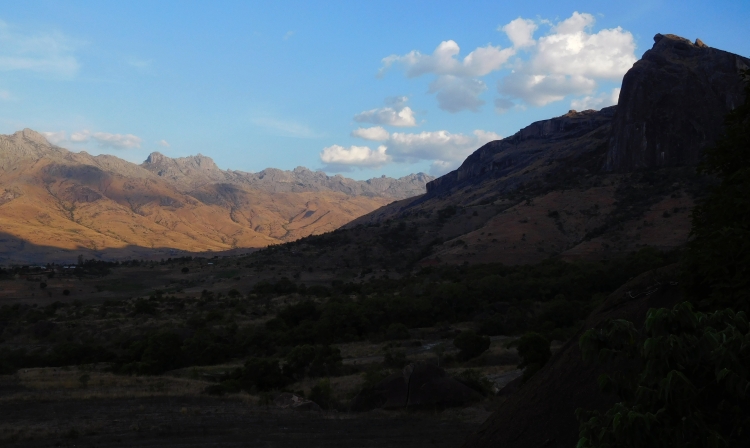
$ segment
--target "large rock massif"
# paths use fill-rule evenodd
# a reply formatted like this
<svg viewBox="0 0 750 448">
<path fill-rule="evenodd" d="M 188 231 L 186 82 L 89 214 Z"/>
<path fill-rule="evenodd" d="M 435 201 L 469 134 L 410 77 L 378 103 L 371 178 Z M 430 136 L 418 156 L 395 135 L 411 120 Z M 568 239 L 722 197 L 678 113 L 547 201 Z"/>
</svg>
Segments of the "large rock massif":
<svg viewBox="0 0 750 448">
<path fill-rule="evenodd" d="M 624 77 L 617 111 L 615 115 L 605 169 L 622 172 L 645 168 L 697 164 L 703 149 L 721 135 L 724 115 L 743 102 L 743 86 L 737 72 L 750 68 L 750 59 L 709 47 L 699 40 L 694 43 L 677 36 L 657 34 L 654 39 L 655 43 Z"/>
<path fill-rule="evenodd" d="M 359 216 L 395 200 L 424 192 L 424 185 L 431 177 L 419 173 L 401 179 L 383 178 L 359 181 L 298 168 L 291 172 L 269 169 L 257 174 L 220 170 L 210 158 L 202 156 L 172 159 L 155 152 L 140 166 L 112 156 L 92 156 L 84 152 L 77 153 L 49 144 L 42 134 L 26 129 L 13 134 L 0 136 L 0 263 L 19 263 L 73 260 L 79 253 L 89 258 L 165 257 L 188 253 L 263 247 L 333 230 Z"/>
<path fill-rule="evenodd" d="M 458 169 L 428 183 L 426 196 L 396 202 L 355 220 L 347 228 L 401 220 L 410 221 L 425 231 L 421 243 L 435 242 L 423 263 L 501 262 L 511 264 L 538 262 L 552 256 L 567 258 L 606 258 L 647 245 L 667 250 L 682 246 L 687 240 L 690 226 L 689 211 L 708 180 L 694 176 L 701 152 L 722 134 L 724 116 L 743 101 L 741 71 L 750 67 L 749 59 L 675 36 L 658 34 L 655 43 L 624 77 L 619 104 L 599 111 L 572 111 L 562 116 L 532 124 L 512 136 L 486 144 L 468 157 Z"/>
</svg>

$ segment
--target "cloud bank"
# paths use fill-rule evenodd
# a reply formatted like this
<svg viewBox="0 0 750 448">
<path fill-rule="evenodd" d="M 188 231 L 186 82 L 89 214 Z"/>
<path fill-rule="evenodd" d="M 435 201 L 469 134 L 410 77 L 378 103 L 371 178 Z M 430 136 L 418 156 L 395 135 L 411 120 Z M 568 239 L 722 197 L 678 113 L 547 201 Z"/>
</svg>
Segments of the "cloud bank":
<svg viewBox="0 0 750 448">
<path fill-rule="evenodd" d="M 92 132 L 88 130 L 83 130 L 71 133 L 69 138 L 65 131 L 51 132 L 42 132 L 49 142 L 57 145 L 69 143 L 78 144 L 84 144 L 94 140 L 100 148 L 125 149 L 141 148 L 142 138 L 131 134 L 117 134 L 102 132 Z"/>
<path fill-rule="evenodd" d="M 337 145 L 324 148 L 320 154 L 320 159 L 325 165 L 325 171 L 338 171 L 381 166 L 390 163 L 412 163 L 422 161 L 432 161 L 431 174 L 442 174 L 458 166 L 468 155 L 487 142 L 500 139 L 501 136 L 493 132 L 475 130 L 471 135 L 451 133 L 445 130 L 414 133 L 399 132 L 389 133 L 382 128 L 360 128 L 352 133 L 352 135 L 374 141 L 373 135 L 383 143 L 374 150 L 367 146 L 351 146 L 347 148 Z"/>
<path fill-rule="evenodd" d="M 459 57 L 460 47 L 454 40 L 442 41 L 431 54 L 424 54 L 417 50 L 401 55 L 391 55 L 383 59 L 377 76 L 383 77 L 394 65 L 402 68 L 407 78 L 434 75 L 427 92 L 435 95 L 440 109 L 452 113 L 467 111 L 478 112 L 485 103 L 481 96 L 488 88 L 483 78 L 505 69 L 509 72 L 497 80 L 497 90 L 501 97 L 495 100 L 495 110 L 501 114 L 516 105 L 527 106 L 542 106 L 574 95 L 599 96 L 596 92 L 601 81 L 617 81 L 636 62 L 634 36 L 620 27 L 592 32 L 596 19 L 591 14 L 575 12 L 569 18 L 555 23 L 544 20 L 531 20 L 520 17 L 497 29 L 506 35 L 512 46 L 505 48 L 489 44 L 475 49 L 463 58 Z M 533 38 L 542 24 L 550 26 L 549 31 L 537 39 Z"/>
</svg>

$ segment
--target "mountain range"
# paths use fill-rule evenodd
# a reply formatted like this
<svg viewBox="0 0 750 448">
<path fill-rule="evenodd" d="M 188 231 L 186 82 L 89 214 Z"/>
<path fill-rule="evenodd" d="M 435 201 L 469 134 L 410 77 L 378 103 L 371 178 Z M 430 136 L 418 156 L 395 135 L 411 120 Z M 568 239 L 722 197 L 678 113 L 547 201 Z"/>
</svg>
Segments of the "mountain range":
<svg viewBox="0 0 750 448">
<path fill-rule="evenodd" d="M 153 152 L 141 166 L 110 155 L 92 156 L 84 152 L 76 153 L 50 144 L 40 133 L 25 129 L 12 135 L 0 135 L 0 263 L 68 261 L 81 254 L 85 257 L 115 259 L 162 256 L 190 252 L 222 251 L 263 247 L 329 231 L 394 200 L 421 194 L 432 177 L 421 173 L 396 179 L 385 177 L 356 181 L 339 175 L 331 176 L 300 167 L 292 171 L 268 169 L 255 173 L 219 169 L 212 159 L 201 155 L 175 159 Z"/>
</svg>

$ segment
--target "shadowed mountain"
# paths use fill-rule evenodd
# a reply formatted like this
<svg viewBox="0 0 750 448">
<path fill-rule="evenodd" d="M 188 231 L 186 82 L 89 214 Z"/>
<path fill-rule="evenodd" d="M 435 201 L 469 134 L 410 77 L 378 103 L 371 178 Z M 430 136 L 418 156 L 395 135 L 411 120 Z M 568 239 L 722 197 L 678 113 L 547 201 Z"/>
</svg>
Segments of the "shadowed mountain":
<svg viewBox="0 0 750 448">
<path fill-rule="evenodd" d="M 108 257 L 112 254 L 121 257 L 142 256 L 142 250 L 127 251 L 127 248 L 170 248 L 189 252 L 222 251 L 239 248 L 256 248 L 330 231 L 359 216 L 419 190 L 431 177 L 419 173 L 400 179 L 383 178 L 359 181 L 298 168 L 292 172 L 269 170 L 255 174 L 219 170 L 211 159 L 203 156 L 172 159 L 154 152 L 141 167 L 110 155 L 92 156 L 84 152 L 77 153 L 49 144 L 41 134 L 27 129 L 8 136 L 0 136 L 0 231 L 33 246 L 77 251 L 87 256 Z M 37 251 L 32 254 L 8 239 L 0 242 L 0 262 L 61 261 L 57 256 Z"/>
</svg>

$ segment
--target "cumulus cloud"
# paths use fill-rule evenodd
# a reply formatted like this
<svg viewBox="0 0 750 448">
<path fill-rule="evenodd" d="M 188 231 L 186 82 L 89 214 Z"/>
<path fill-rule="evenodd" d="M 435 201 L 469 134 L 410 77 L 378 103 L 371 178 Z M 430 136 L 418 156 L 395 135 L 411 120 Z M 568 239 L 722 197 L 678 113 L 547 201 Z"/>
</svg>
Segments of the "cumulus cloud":
<svg viewBox="0 0 750 448">
<path fill-rule="evenodd" d="M 574 12 L 570 17 L 555 23 L 545 20 L 531 20 L 520 17 L 498 28 L 512 43 L 511 47 L 504 48 L 490 44 L 477 48 L 461 59 L 459 45 L 451 39 L 440 43 L 430 55 L 417 50 L 401 55 L 394 54 L 384 58 L 377 76 L 382 76 L 394 66 L 401 67 L 407 77 L 412 78 L 428 75 L 434 76 L 427 91 L 435 95 L 440 109 L 453 113 L 467 110 L 477 112 L 485 102 L 481 98 L 487 84 L 481 78 L 505 68 L 512 68 L 511 73 L 501 78 L 496 86 L 503 98 L 495 102 L 495 110 L 500 113 L 507 111 L 514 104 L 541 106 L 574 95 L 595 96 L 600 81 L 618 81 L 636 61 L 634 36 L 620 27 L 592 32 L 596 19 L 591 14 Z M 537 39 L 533 36 L 541 25 L 550 25 L 549 31 Z"/>
<path fill-rule="evenodd" d="M 92 132 L 88 130 L 84 130 L 71 133 L 69 139 L 65 131 L 53 132 L 43 132 L 48 141 L 54 144 L 72 143 L 77 144 L 87 143 L 92 140 L 96 142 L 100 148 L 126 149 L 137 148 L 141 148 L 142 139 L 132 134 L 116 134 L 101 132 Z"/>
<path fill-rule="evenodd" d="M 404 163 L 411 163 L 425 160 L 432 162 L 431 172 L 443 172 L 457 166 L 469 155 L 475 150 L 489 141 L 497 140 L 502 137 L 494 132 L 475 130 L 471 135 L 461 134 L 454 134 L 444 130 L 430 132 L 426 131 L 419 133 L 392 133 L 375 152 L 366 146 L 354 146 L 347 148 L 336 145 L 325 148 L 320 154 L 321 161 L 328 165 L 327 170 L 335 171 L 342 166 L 351 167 L 366 167 L 382 165 L 389 162 Z"/>
<path fill-rule="evenodd" d="M 534 32 L 537 30 L 538 26 L 534 21 L 519 17 L 504 26 L 498 28 L 498 31 L 504 31 L 515 47 L 516 48 L 522 48 L 532 46 L 536 43 L 533 37 Z"/>
<path fill-rule="evenodd" d="M 610 93 L 604 92 L 598 95 L 592 96 L 586 96 L 582 98 L 576 99 L 571 102 L 571 109 L 578 110 L 587 110 L 591 109 L 598 110 L 602 108 L 614 105 L 618 103 L 620 91 L 619 87 L 613 89 Z"/>
<path fill-rule="evenodd" d="M 333 145 L 323 149 L 320 155 L 320 160 L 328 166 L 329 170 L 342 170 L 341 167 L 373 167 L 380 166 L 390 161 L 390 156 L 386 154 L 386 147 L 381 145 L 375 151 L 366 146 L 351 146 L 347 148 L 337 145 Z"/>
<path fill-rule="evenodd" d="M 460 52 L 459 46 L 454 40 L 442 41 L 432 54 L 423 54 L 416 50 L 410 52 L 405 55 L 391 55 L 382 60 L 383 65 L 378 74 L 382 77 L 391 66 L 398 65 L 403 67 L 408 78 L 413 78 L 428 74 L 437 75 L 436 79 L 430 84 L 429 92 L 435 94 L 441 109 L 454 113 L 466 110 L 477 112 L 484 102 L 478 97 L 486 88 L 486 84 L 478 78 L 500 69 L 515 53 L 515 49 L 489 45 L 477 48 L 462 59 L 457 58 Z"/>
<path fill-rule="evenodd" d="M 453 113 L 468 110 L 477 112 L 484 103 L 478 96 L 488 88 L 483 81 L 473 78 L 463 78 L 450 75 L 445 75 L 439 77 L 429 85 L 429 93 L 435 93 L 438 103 L 440 109 Z"/>
<path fill-rule="evenodd" d="M 572 94 L 584 94 L 592 92 L 596 87 L 596 81 L 579 75 L 575 76 L 568 76 L 560 74 L 537 75 L 531 74 L 518 74 L 506 77 L 502 82 L 500 92 L 523 101 L 534 106 L 542 106 L 552 102 L 561 100 Z"/>
<path fill-rule="evenodd" d="M 85 130 L 81 131 L 75 132 L 71 134 L 70 141 L 74 143 L 84 143 L 89 141 L 91 136 L 91 132 L 87 130 Z"/>
<path fill-rule="evenodd" d="M 140 148 L 141 146 L 142 139 L 132 134 L 115 134 L 99 132 L 92 134 L 93 138 L 101 148 L 107 147 L 117 149 L 121 149 Z"/>
<path fill-rule="evenodd" d="M 387 140 L 390 136 L 389 132 L 379 125 L 374 127 L 364 128 L 359 128 L 351 132 L 351 136 L 373 141 L 382 141 Z"/>
<path fill-rule="evenodd" d="M 77 42 L 59 33 L 50 32 L 38 33 L 32 33 L 9 25 L 5 22 L 0 21 L 0 71 L 28 71 L 64 77 L 71 77 L 79 71 L 79 64 L 74 54 Z"/>
<path fill-rule="evenodd" d="M 516 66 L 513 72 L 498 82 L 498 91 L 507 98 L 521 100 L 529 105 L 540 106 L 563 99 L 569 95 L 593 94 L 598 86 L 598 80 L 619 80 L 636 60 L 634 39 L 632 34 L 619 27 L 591 33 L 596 18 L 589 14 L 574 12 L 570 17 L 552 26 L 549 34 L 539 38 L 531 48 L 532 55 L 529 61 L 516 61 Z"/>
<path fill-rule="evenodd" d="M 387 143 L 389 153 L 397 161 L 437 160 L 448 161 L 462 161 L 477 148 L 490 141 L 502 138 L 498 134 L 480 130 L 475 130 L 472 135 L 460 134 L 454 134 L 444 130 L 416 133 L 393 133 Z"/>
<path fill-rule="evenodd" d="M 46 132 L 41 132 L 50 143 L 57 145 L 66 141 L 67 141 L 67 135 L 65 131 L 50 131 Z"/>
<path fill-rule="evenodd" d="M 160 146 L 165 147 L 167 148 L 171 146 L 166 140 L 162 140 L 158 141 L 158 143 Z"/>
<path fill-rule="evenodd" d="M 382 59 L 383 65 L 379 72 L 380 77 L 392 66 L 397 64 L 403 66 L 409 79 L 427 74 L 448 75 L 467 77 L 474 77 L 483 76 L 498 69 L 514 54 L 514 50 L 510 48 L 503 49 L 490 45 L 477 48 L 460 61 L 457 57 L 461 49 L 456 42 L 451 40 L 441 42 L 431 55 L 426 55 L 415 50 L 405 55 L 392 55 Z"/>
<path fill-rule="evenodd" d="M 408 101 L 408 97 L 393 97 L 386 100 L 389 107 L 380 108 L 364 111 L 355 115 L 353 120 L 360 122 L 399 127 L 412 127 L 417 125 L 415 116 L 413 110 L 404 104 Z"/>
</svg>

